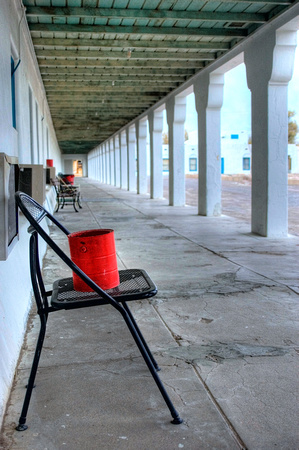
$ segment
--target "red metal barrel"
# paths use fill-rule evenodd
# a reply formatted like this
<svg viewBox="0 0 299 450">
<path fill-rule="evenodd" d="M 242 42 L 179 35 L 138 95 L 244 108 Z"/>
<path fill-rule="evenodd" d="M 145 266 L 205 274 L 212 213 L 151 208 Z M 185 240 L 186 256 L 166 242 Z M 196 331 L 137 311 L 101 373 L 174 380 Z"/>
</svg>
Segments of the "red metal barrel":
<svg viewBox="0 0 299 450">
<path fill-rule="evenodd" d="M 110 229 L 97 229 L 91 230 L 75 232 L 68 235 L 71 259 L 89 277 L 104 290 L 116 287 L 119 283 L 119 275 L 117 265 L 117 261 L 114 235 L 114 231 Z M 74 289 L 81 292 L 92 291 L 92 289 L 85 283 L 73 272 Z"/>
</svg>

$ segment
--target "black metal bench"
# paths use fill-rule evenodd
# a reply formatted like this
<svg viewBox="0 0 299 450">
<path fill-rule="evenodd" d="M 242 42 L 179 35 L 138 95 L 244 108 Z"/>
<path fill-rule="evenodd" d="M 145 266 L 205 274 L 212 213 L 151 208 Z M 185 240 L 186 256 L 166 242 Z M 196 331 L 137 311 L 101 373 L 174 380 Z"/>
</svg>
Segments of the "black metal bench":
<svg viewBox="0 0 299 450">
<path fill-rule="evenodd" d="M 77 207 L 81 209 L 82 207 L 81 203 L 81 199 L 80 186 L 68 184 L 64 182 L 61 178 L 58 177 L 50 180 L 55 189 L 56 193 L 56 207 L 55 212 L 59 212 L 59 208 L 63 209 L 67 204 L 72 204 L 75 211 L 78 212 Z"/>
</svg>

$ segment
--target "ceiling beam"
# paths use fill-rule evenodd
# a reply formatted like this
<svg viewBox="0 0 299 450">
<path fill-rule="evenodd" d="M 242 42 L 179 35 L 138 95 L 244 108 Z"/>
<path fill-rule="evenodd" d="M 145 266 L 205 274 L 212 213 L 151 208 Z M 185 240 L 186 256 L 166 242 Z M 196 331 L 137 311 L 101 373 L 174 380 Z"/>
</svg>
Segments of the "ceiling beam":
<svg viewBox="0 0 299 450">
<path fill-rule="evenodd" d="M 78 93 L 86 94 L 99 95 L 105 94 L 110 95 L 114 94 L 113 89 L 115 88 L 110 86 L 100 89 L 96 87 L 82 86 L 74 86 L 64 82 L 64 85 L 58 84 L 55 89 L 55 86 L 49 87 L 45 85 L 48 99 L 53 95 L 59 96 L 67 92 L 72 96 Z M 158 87 L 154 86 L 145 86 L 141 87 L 137 85 L 126 86 L 122 86 L 120 90 L 116 91 L 121 95 L 125 92 L 124 91 L 128 94 L 147 94 L 166 95 L 170 89 L 174 88 L 178 85 L 176 84 Z"/>
<path fill-rule="evenodd" d="M 172 60 L 170 59 L 179 60 L 205 60 L 212 61 L 216 59 L 214 53 L 188 52 L 149 52 L 131 51 L 129 57 L 127 50 L 119 52 L 120 51 L 92 51 L 80 50 L 76 51 L 70 50 L 42 50 L 36 49 L 36 54 L 38 58 L 48 57 L 57 58 L 81 58 L 88 59 L 96 58 L 97 60 L 101 59 L 134 60 L 138 59 L 145 60 L 159 60 L 163 59 Z"/>
<path fill-rule="evenodd" d="M 49 93 L 47 94 L 48 102 L 51 103 L 55 101 L 61 104 L 64 102 L 74 103 L 75 101 L 79 101 L 83 103 L 88 102 L 98 102 L 103 100 L 109 104 L 117 102 L 123 103 L 130 102 L 135 104 L 140 102 L 142 103 L 146 103 L 150 101 L 157 101 L 161 98 L 162 94 L 158 95 L 153 95 L 146 93 L 138 95 L 138 93 L 135 95 L 126 94 L 126 90 L 123 90 L 123 93 L 115 93 L 117 94 L 109 93 L 105 94 L 104 92 L 97 94 L 93 93 L 79 92 L 74 93 L 72 92 L 68 93 L 67 90 L 64 94 L 58 93 L 59 94 L 53 93 L 54 94 Z"/>
<path fill-rule="evenodd" d="M 104 87 L 100 89 L 96 87 L 87 87 L 73 86 L 66 83 L 65 86 L 57 85 L 57 88 L 52 90 L 47 88 L 47 95 L 49 99 L 51 96 L 55 96 L 62 98 L 65 96 L 75 96 L 81 94 L 85 96 L 105 95 L 111 97 L 111 98 L 120 96 L 124 97 L 132 95 L 134 93 L 135 97 L 142 95 L 143 98 L 147 98 L 149 96 L 159 96 L 166 90 L 160 89 L 156 89 L 155 86 L 146 87 L 130 86 L 131 87 L 122 86 L 118 88 L 114 86 Z"/>
<path fill-rule="evenodd" d="M 84 33 L 128 34 L 154 35 L 185 36 L 212 36 L 235 37 L 244 38 L 248 36 L 248 31 L 244 29 L 212 28 L 170 27 L 154 27 L 138 26 L 92 25 L 79 24 L 75 25 L 69 24 L 56 24 L 34 23 L 30 23 L 29 26 L 31 32 L 52 32 L 75 33 L 80 33 L 80 35 Z"/>
<path fill-rule="evenodd" d="M 141 61 L 137 60 L 96 60 L 58 59 L 38 58 L 38 63 L 41 68 L 45 66 L 48 67 L 54 66 L 55 67 L 70 67 L 77 68 L 75 67 L 98 68 L 109 68 L 111 67 L 120 68 L 124 67 L 133 69 L 138 68 L 166 68 L 170 69 L 179 68 L 184 68 L 186 64 L 186 61 L 154 60 Z M 199 61 L 192 61 L 192 67 L 198 69 L 204 67 L 204 63 Z"/>
<path fill-rule="evenodd" d="M 109 39 L 73 39 L 51 38 L 41 38 L 33 37 L 33 42 L 36 48 L 43 47 L 74 47 L 78 48 L 83 47 L 98 48 L 123 48 L 127 50 L 129 49 L 140 48 L 146 49 L 150 48 L 157 49 L 186 49 L 209 50 L 218 51 L 230 49 L 230 43 L 226 42 L 214 42 L 166 40 L 161 41 L 153 40 L 141 40 Z"/>
<path fill-rule="evenodd" d="M 82 113 L 82 118 L 86 117 L 85 118 L 81 123 L 80 121 L 80 128 L 91 126 L 95 126 L 107 129 L 109 129 L 114 126 L 117 126 L 125 122 L 125 119 L 121 118 L 112 120 L 111 119 L 107 119 L 107 120 L 97 117 L 84 116 Z M 69 115 L 71 116 L 66 119 L 65 117 L 61 116 L 60 120 L 57 115 L 55 120 L 59 120 L 58 125 L 58 129 L 59 129 L 65 126 L 72 126 L 73 128 L 73 120 L 77 117 L 74 115 Z"/>
<path fill-rule="evenodd" d="M 251 13 L 217 12 L 201 11 L 191 11 L 155 9 L 126 9 L 114 8 L 74 7 L 55 7 L 27 6 L 26 11 L 27 17 L 62 17 L 83 18 L 124 19 L 146 19 L 163 20 L 167 19 L 178 20 L 198 21 L 229 22 L 235 21 L 247 23 L 249 22 L 256 23 L 264 23 L 267 19 L 267 14 Z"/>
<path fill-rule="evenodd" d="M 86 73 L 86 69 L 83 67 L 68 67 L 70 68 L 62 67 L 50 67 L 44 66 L 39 68 L 42 76 L 46 74 L 60 75 L 65 74 L 69 76 L 73 76 L 74 74 L 98 77 L 98 76 L 107 75 L 107 71 L 105 68 L 97 67 L 90 69 L 88 73 Z M 157 78 L 165 76 L 172 76 L 183 75 L 190 76 L 195 73 L 194 69 L 190 68 L 182 69 L 184 68 L 177 68 L 174 74 L 173 69 L 165 68 L 159 68 L 151 69 L 150 71 L 142 66 L 138 68 L 138 76 L 146 75 L 147 76 L 157 76 Z M 132 73 L 131 68 L 121 67 L 109 67 L 109 75 L 114 76 L 131 75 Z"/>
<path fill-rule="evenodd" d="M 126 92 L 130 93 L 147 92 L 163 92 L 169 88 L 175 87 L 179 84 L 174 81 L 169 81 L 165 82 L 159 81 L 158 86 L 156 81 L 149 82 L 149 80 L 141 81 L 141 79 L 129 82 L 121 81 L 114 82 L 114 86 L 111 85 L 111 82 L 100 82 L 80 81 L 78 84 L 77 80 L 61 81 L 54 82 L 44 81 L 44 85 L 46 89 L 47 93 L 54 92 L 61 93 L 65 93 L 65 89 L 69 92 L 91 92 L 104 93 L 123 92 L 125 87 Z"/>
<path fill-rule="evenodd" d="M 127 115 L 138 115 L 135 113 L 140 113 L 140 110 L 146 109 L 143 106 L 131 108 L 128 110 L 128 105 L 122 105 L 113 109 L 111 105 L 99 103 L 93 103 L 89 102 L 87 106 L 88 107 L 84 107 L 84 113 L 97 111 L 101 114 L 104 112 L 108 113 L 104 115 L 122 116 Z M 51 113 L 60 112 L 64 112 L 66 113 L 74 110 L 73 106 L 68 105 L 62 106 L 56 103 L 55 106 L 50 107 Z M 76 108 L 78 105 L 76 103 Z"/>
<path fill-rule="evenodd" d="M 88 101 L 80 100 L 80 109 L 90 108 L 94 107 L 101 111 L 104 111 L 110 109 L 123 109 L 128 111 L 130 108 L 130 114 L 132 108 L 139 109 L 147 109 L 157 101 L 153 100 L 136 101 L 133 99 L 124 99 L 121 101 L 118 100 L 112 101 L 105 99 L 103 104 L 102 100 L 99 101 Z M 57 100 L 53 102 L 49 101 L 50 111 L 52 106 L 56 108 L 57 107 L 62 109 L 73 108 L 78 108 L 78 101 L 67 101 L 65 100 L 57 102 Z"/>
</svg>

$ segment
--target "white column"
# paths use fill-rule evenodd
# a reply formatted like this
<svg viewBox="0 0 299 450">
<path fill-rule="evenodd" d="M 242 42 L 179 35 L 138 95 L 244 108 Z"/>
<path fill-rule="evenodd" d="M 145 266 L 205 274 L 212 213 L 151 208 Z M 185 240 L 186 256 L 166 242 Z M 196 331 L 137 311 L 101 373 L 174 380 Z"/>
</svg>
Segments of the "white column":
<svg viewBox="0 0 299 450">
<path fill-rule="evenodd" d="M 120 185 L 122 189 L 128 189 L 128 184 L 127 163 L 127 144 L 126 131 L 122 131 L 120 135 L 120 161 L 121 165 L 120 170 L 121 175 L 120 180 Z"/>
<path fill-rule="evenodd" d="M 97 147 L 93 153 L 94 157 L 94 166 L 95 174 L 94 178 L 97 180 L 99 180 L 99 150 Z"/>
<path fill-rule="evenodd" d="M 185 152 L 184 148 L 185 134 L 184 129 L 186 114 L 186 97 L 182 96 L 176 96 L 167 101 L 166 106 L 168 128 L 169 156 L 169 205 L 174 206 L 183 206 L 185 203 Z"/>
<path fill-rule="evenodd" d="M 247 49 L 245 53 L 245 60 L 248 84 L 252 95 L 252 232 L 266 237 L 282 237 L 287 236 L 288 228 L 288 186 L 287 169 L 288 147 L 288 107 L 287 102 L 288 84 L 292 76 L 294 64 L 294 58 L 297 39 L 297 29 L 292 29 L 289 23 L 285 29 L 269 30 L 267 36 Z"/>
<path fill-rule="evenodd" d="M 162 150 L 162 141 L 163 119 L 163 111 L 159 110 L 158 111 L 150 112 L 148 116 L 149 125 L 150 145 L 150 196 L 152 199 L 157 198 L 163 198 L 163 173 Z"/>
<path fill-rule="evenodd" d="M 109 142 L 109 151 L 110 159 L 109 157 L 110 163 L 110 183 L 111 185 L 115 185 L 115 162 L 114 143 L 114 139 L 110 139 Z"/>
<path fill-rule="evenodd" d="M 103 172 L 103 183 L 107 183 L 107 170 L 106 153 L 106 146 L 104 142 L 102 145 L 102 156 L 103 164 L 102 162 Z"/>
<path fill-rule="evenodd" d="M 120 150 L 119 135 L 116 135 L 114 138 L 114 143 L 115 161 L 115 185 L 116 187 L 120 187 Z"/>
<path fill-rule="evenodd" d="M 103 184 L 104 183 L 105 177 L 105 172 L 104 157 L 104 153 L 103 144 L 101 144 L 100 149 L 100 172 L 101 176 L 100 180 Z"/>
<path fill-rule="evenodd" d="M 147 142 L 147 118 L 138 121 L 136 125 L 137 152 L 137 194 L 147 194 L 147 150 L 146 146 Z"/>
<path fill-rule="evenodd" d="M 127 145 L 128 167 L 128 190 L 131 191 L 135 191 L 136 189 L 136 136 L 135 125 L 134 125 L 127 129 Z"/>
<path fill-rule="evenodd" d="M 105 147 L 105 168 L 106 184 L 110 184 L 110 158 L 109 143 L 107 140 L 104 145 Z"/>
<path fill-rule="evenodd" d="M 199 194 L 198 201 L 198 214 L 206 216 L 219 216 L 221 213 L 221 109 L 223 102 L 224 75 L 221 73 L 212 73 L 203 75 L 194 85 L 195 102 L 198 115 L 198 190 Z"/>
<path fill-rule="evenodd" d="M 98 147 L 97 155 L 97 159 L 98 173 L 98 179 L 101 183 L 102 177 L 101 168 L 102 170 L 101 163 L 101 146 Z"/>
</svg>

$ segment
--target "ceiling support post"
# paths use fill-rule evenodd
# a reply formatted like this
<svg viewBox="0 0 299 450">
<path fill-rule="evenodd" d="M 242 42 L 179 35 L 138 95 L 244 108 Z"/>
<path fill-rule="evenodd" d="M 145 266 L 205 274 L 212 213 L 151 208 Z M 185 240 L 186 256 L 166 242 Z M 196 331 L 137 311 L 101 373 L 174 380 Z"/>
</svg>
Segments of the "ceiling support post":
<svg viewBox="0 0 299 450">
<path fill-rule="evenodd" d="M 126 132 L 125 130 L 121 132 L 120 137 L 120 164 L 121 179 L 120 181 L 122 190 L 123 189 L 128 189 L 128 184 L 127 163 L 127 141 Z"/>
<path fill-rule="evenodd" d="M 185 148 L 184 150 L 185 132 L 186 106 L 186 96 L 175 96 L 177 97 L 172 97 L 167 101 L 166 106 L 168 129 L 169 159 L 169 206 L 181 206 L 185 205 Z"/>
<path fill-rule="evenodd" d="M 137 120 L 136 127 L 137 153 L 137 194 L 146 194 L 147 192 L 147 146 L 146 148 L 147 140 L 147 118 L 143 119 Z"/>
<path fill-rule="evenodd" d="M 297 30 L 289 24 L 277 31 L 269 29 L 267 35 L 262 38 L 258 44 L 255 40 L 254 45 L 248 46 L 245 52 L 245 60 L 247 75 L 247 80 L 252 96 L 252 219 L 251 223 L 252 232 L 267 237 L 286 237 L 288 230 L 288 174 L 287 163 L 288 153 L 287 149 L 288 143 L 288 109 L 287 102 L 288 84 L 292 77 L 297 36 Z"/>
<path fill-rule="evenodd" d="M 220 73 L 210 73 L 198 78 L 194 86 L 195 101 L 198 118 L 198 214 L 206 216 L 219 216 L 221 213 L 221 109 L 223 102 L 224 75 Z"/>
<path fill-rule="evenodd" d="M 104 160 L 104 149 L 103 144 L 101 144 L 100 149 L 100 180 L 103 184 L 104 183 L 105 177 L 104 173 L 105 169 Z"/>
<path fill-rule="evenodd" d="M 136 136 L 135 125 L 132 126 L 128 128 L 127 129 L 127 147 L 128 169 L 128 190 L 131 191 L 135 191 L 136 189 Z"/>
<path fill-rule="evenodd" d="M 110 162 L 109 147 L 109 143 L 107 140 L 104 144 L 105 150 L 105 176 L 106 184 L 110 184 Z"/>
<path fill-rule="evenodd" d="M 115 164 L 115 185 L 116 187 L 120 187 L 120 143 L 119 145 L 120 139 L 119 134 L 118 134 L 113 138 L 114 144 Z"/>
<path fill-rule="evenodd" d="M 163 198 L 163 174 L 162 151 L 162 141 L 163 119 L 163 110 L 151 111 L 148 116 L 149 125 L 150 145 L 150 199 Z"/>
<path fill-rule="evenodd" d="M 108 144 L 109 153 L 110 179 L 110 183 L 111 185 L 115 185 L 115 160 L 114 145 L 114 141 L 113 139 L 109 139 Z"/>
</svg>

